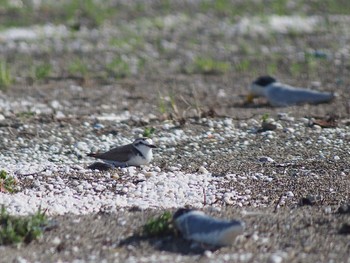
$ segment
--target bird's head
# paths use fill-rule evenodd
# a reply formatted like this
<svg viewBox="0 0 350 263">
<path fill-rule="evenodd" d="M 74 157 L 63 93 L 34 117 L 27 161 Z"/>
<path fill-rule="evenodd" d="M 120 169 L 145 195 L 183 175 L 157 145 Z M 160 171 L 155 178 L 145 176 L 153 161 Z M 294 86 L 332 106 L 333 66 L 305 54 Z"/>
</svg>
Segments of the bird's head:
<svg viewBox="0 0 350 263">
<path fill-rule="evenodd" d="M 256 79 L 249 87 L 249 93 L 246 98 L 246 101 L 250 103 L 252 102 L 255 97 L 264 96 L 265 88 L 272 84 L 276 82 L 276 79 L 268 75 L 264 76 L 261 76 Z"/>
</svg>

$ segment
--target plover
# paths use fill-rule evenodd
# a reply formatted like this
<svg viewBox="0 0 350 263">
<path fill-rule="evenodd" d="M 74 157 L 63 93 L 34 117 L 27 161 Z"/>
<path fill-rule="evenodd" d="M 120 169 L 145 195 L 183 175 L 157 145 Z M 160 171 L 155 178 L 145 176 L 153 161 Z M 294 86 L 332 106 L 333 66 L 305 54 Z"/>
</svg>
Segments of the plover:
<svg viewBox="0 0 350 263">
<path fill-rule="evenodd" d="M 270 76 L 260 76 L 249 86 L 250 93 L 248 97 L 248 101 L 252 101 L 254 97 L 260 97 L 258 96 L 266 97 L 270 105 L 277 107 L 279 107 L 308 103 L 313 104 L 329 102 L 334 98 L 334 94 L 330 92 L 322 92 L 303 88 L 295 87 L 285 84 L 279 82 L 274 78 Z"/>
<path fill-rule="evenodd" d="M 87 155 L 99 159 L 110 165 L 117 167 L 136 166 L 147 164 L 152 160 L 153 156 L 152 149 L 157 147 L 153 143 L 151 139 L 147 138 L 137 138 L 133 143 L 122 146 L 117 147 L 103 153 L 91 153 Z"/>
</svg>

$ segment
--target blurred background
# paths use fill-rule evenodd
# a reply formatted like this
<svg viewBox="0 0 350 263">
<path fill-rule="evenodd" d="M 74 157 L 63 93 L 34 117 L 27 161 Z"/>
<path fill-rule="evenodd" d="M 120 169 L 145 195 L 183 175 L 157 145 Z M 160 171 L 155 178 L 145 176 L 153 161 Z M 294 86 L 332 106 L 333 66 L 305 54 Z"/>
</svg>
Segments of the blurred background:
<svg viewBox="0 0 350 263">
<path fill-rule="evenodd" d="M 144 106 L 143 98 L 150 100 L 148 111 L 155 114 L 166 111 L 164 104 L 175 104 L 181 108 L 200 107 L 206 110 L 213 108 L 222 113 L 230 115 L 245 114 L 246 110 L 240 111 L 247 86 L 259 75 L 269 74 L 284 82 L 294 85 L 338 92 L 344 99 L 337 107 L 329 108 L 328 112 L 336 110 L 342 115 L 349 114 L 348 98 L 349 72 L 350 2 L 346 0 L 307 1 L 303 0 L 225 0 L 153 1 L 99 0 L 43 1 L 0 0 L 0 89 L 9 93 L 15 92 L 16 96 L 28 95 L 37 96 L 38 88 L 43 96 L 50 96 L 53 88 L 57 89 L 54 98 L 69 100 L 71 90 L 62 93 L 65 88 L 74 85 L 84 88 L 93 87 L 89 106 L 94 106 L 93 101 L 99 99 L 94 110 L 99 110 L 98 105 L 115 101 L 116 97 L 125 99 L 118 109 L 129 109 L 139 103 Z M 91 96 L 85 93 L 75 96 L 77 100 Z M 123 93 L 113 94 L 115 89 L 124 89 Z M 124 102 L 131 98 L 135 100 L 130 103 Z M 302 108 L 301 112 L 309 109 Z"/>
</svg>

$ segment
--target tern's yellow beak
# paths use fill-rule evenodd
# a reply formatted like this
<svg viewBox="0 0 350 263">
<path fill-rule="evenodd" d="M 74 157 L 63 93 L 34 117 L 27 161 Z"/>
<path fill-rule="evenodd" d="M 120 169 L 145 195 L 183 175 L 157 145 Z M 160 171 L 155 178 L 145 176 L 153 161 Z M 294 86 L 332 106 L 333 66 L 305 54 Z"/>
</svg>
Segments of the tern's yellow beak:
<svg viewBox="0 0 350 263">
<path fill-rule="evenodd" d="M 254 94 L 250 93 L 246 96 L 246 103 L 252 103 L 254 99 L 256 96 Z"/>
</svg>

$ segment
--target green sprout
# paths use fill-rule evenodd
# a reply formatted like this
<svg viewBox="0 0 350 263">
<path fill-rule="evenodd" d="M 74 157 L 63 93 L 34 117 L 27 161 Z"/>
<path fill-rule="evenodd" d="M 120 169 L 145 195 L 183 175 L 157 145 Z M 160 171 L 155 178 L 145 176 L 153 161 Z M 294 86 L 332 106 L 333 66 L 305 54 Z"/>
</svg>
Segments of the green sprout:
<svg viewBox="0 0 350 263">
<path fill-rule="evenodd" d="M 151 138 L 155 131 L 155 128 L 153 127 L 146 127 L 143 133 L 143 137 Z"/>
<path fill-rule="evenodd" d="M 172 213 L 168 211 L 167 211 L 160 215 L 161 216 L 151 218 L 143 227 L 142 231 L 144 235 L 149 236 L 164 236 L 173 234 L 175 230 L 172 221 Z"/>
<path fill-rule="evenodd" d="M 130 75 L 131 73 L 130 67 L 128 63 L 124 61 L 121 57 L 117 57 L 113 59 L 112 62 L 107 65 L 107 69 L 116 79 L 124 78 Z"/>
<path fill-rule="evenodd" d="M 262 115 L 262 122 L 267 122 L 268 118 L 269 120 L 269 115 L 270 114 L 266 113 Z"/>
<path fill-rule="evenodd" d="M 44 211 L 43 213 L 40 208 L 35 214 L 28 216 L 24 217 L 14 216 L 10 215 L 6 210 L 4 206 L 2 206 L 0 214 L 0 245 L 7 245 L 19 243 L 23 242 L 27 244 L 43 235 L 44 227 L 48 224 L 46 216 Z"/>
<path fill-rule="evenodd" d="M 9 67 L 5 61 L 0 61 L 0 90 L 6 90 L 13 82 L 13 81 Z"/>
<path fill-rule="evenodd" d="M 14 177 L 8 175 L 8 174 L 5 170 L 1 170 L 0 173 L 0 192 L 7 192 L 11 193 L 15 192 L 15 189 L 16 181 Z"/>
<path fill-rule="evenodd" d="M 50 64 L 43 64 L 36 66 L 34 70 L 35 78 L 38 80 L 42 80 L 47 78 L 51 74 L 52 68 Z"/>
<path fill-rule="evenodd" d="M 197 57 L 194 61 L 192 65 L 188 68 L 186 70 L 187 74 L 188 73 L 213 74 L 222 74 L 230 70 L 231 66 L 230 67 L 230 63 L 221 61 L 213 60 L 215 59 L 207 58 Z"/>
<path fill-rule="evenodd" d="M 68 66 L 68 70 L 70 74 L 75 75 L 77 74 L 82 76 L 84 79 L 87 76 L 88 72 L 88 68 L 86 64 L 81 60 L 79 59 L 75 59 L 75 60 L 71 62 Z"/>
</svg>

